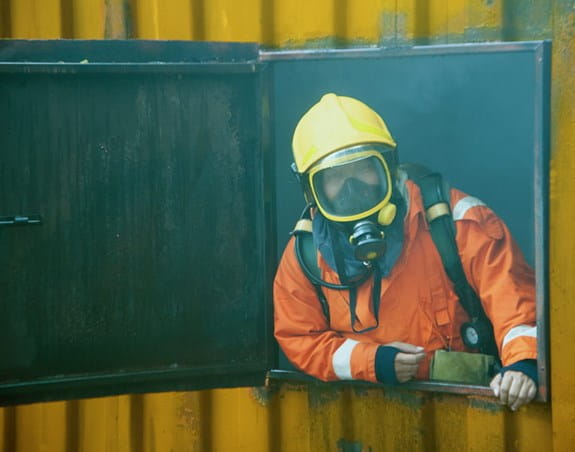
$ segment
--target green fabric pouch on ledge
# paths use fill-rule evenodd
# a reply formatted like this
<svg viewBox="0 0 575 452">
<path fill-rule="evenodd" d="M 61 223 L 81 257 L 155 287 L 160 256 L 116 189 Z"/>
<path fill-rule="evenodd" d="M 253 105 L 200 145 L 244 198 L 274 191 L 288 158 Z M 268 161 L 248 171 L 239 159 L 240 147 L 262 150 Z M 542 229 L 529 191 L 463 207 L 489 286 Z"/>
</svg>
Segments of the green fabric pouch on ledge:
<svg viewBox="0 0 575 452">
<path fill-rule="evenodd" d="M 430 380 L 450 382 L 455 383 L 488 386 L 495 372 L 496 360 L 493 356 L 484 354 L 441 350 L 437 350 L 433 357 L 430 368 Z"/>
</svg>

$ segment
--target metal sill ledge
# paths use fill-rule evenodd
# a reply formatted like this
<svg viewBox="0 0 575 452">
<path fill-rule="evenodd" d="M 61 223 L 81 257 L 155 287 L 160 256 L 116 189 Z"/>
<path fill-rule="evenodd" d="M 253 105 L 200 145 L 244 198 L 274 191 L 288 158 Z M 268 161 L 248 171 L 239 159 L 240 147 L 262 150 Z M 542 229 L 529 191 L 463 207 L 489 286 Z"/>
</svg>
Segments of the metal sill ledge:
<svg viewBox="0 0 575 452">
<path fill-rule="evenodd" d="M 300 383 L 309 383 L 319 385 L 328 385 L 337 387 L 348 386 L 371 388 L 393 388 L 393 390 L 421 391 L 467 395 L 492 397 L 496 404 L 492 390 L 486 386 L 482 386 L 441 382 L 430 382 L 422 381 L 405 383 L 400 385 L 389 385 L 379 384 L 362 381 L 354 381 L 324 382 L 300 372 L 273 369 L 269 371 L 267 375 L 269 379 L 273 380 Z"/>
</svg>

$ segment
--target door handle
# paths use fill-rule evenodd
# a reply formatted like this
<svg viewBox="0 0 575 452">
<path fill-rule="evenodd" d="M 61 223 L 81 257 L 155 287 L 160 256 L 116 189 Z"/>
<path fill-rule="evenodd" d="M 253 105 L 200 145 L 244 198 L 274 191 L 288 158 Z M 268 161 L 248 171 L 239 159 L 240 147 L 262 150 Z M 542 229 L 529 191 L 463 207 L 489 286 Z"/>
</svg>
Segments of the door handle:
<svg viewBox="0 0 575 452">
<path fill-rule="evenodd" d="M 38 225 L 42 223 L 42 219 L 40 215 L 16 215 L 14 216 L 0 216 L 0 226 L 15 226 L 34 225 Z"/>
</svg>

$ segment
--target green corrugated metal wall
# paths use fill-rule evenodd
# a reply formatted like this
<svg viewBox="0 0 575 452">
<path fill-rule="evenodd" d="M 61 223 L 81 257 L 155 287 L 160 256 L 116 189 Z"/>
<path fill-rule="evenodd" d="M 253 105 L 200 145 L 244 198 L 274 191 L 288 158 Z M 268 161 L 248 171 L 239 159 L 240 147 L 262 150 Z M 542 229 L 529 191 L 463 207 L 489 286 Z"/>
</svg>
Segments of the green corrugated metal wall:
<svg viewBox="0 0 575 452">
<path fill-rule="evenodd" d="M 575 329 L 571 327 L 575 318 L 575 238 L 571 231 L 575 221 L 572 207 L 575 203 L 575 32 L 575 0 L 131 0 L 0 0 L 0 38 L 65 38 L 86 39 L 130 38 L 241 41 L 255 41 L 274 48 L 426 44 L 512 40 L 552 39 L 552 146 L 550 212 L 550 299 L 551 402 L 546 404 L 533 404 L 513 414 L 486 398 L 409 392 L 384 392 L 378 389 L 340 388 L 274 383 L 266 388 L 123 396 L 89 400 L 40 404 L 0 409 L 0 449 L 7 451 L 175 451 L 438 450 L 570 450 L 575 441 L 575 392 L 570 388 L 575 379 Z"/>
</svg>

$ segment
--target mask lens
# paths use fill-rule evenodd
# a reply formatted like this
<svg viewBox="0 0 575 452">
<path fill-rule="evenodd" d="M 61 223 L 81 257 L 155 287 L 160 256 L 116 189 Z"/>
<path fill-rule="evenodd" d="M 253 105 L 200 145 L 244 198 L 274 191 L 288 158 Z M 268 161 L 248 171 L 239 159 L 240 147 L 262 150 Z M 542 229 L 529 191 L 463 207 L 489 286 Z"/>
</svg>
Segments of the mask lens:
<svg viewBox="0 0 575 452">
<path fill-rule="evenodd" d="M 366 157 L 346 162 L 322 169 L 313 175 L 312 182 L 318 202 L 325 212 L 331 215 L 339 217 L 353 217 L 364 213 L 378 205 L 387 195 L 389 190 L 385 168 L 382 161 L 375 156 L 371 155 Z"/>
</svg>

